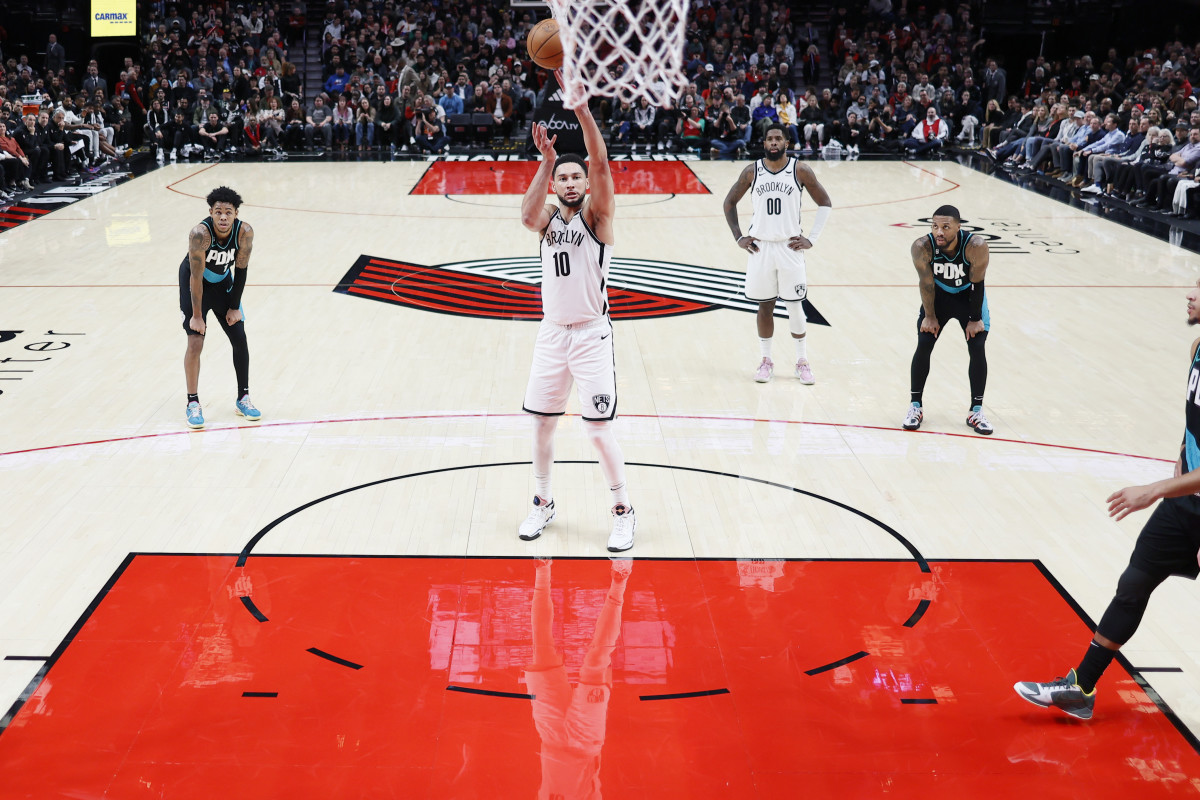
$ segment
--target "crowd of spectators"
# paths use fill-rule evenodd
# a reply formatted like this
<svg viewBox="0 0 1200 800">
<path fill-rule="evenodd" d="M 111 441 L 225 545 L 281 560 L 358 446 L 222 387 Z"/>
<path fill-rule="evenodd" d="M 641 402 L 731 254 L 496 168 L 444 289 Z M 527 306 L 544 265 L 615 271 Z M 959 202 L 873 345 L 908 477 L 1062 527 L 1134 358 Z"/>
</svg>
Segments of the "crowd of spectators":
<svg viewBox="0 0 1200 800">
<path fill-rule="evenodd" d="M 1188 187 L 1200 149 L 1189 145 L 1191 126 L 1200 124 L 1192 82 L 1200 78 L 1200 47 L 1175 42 L 1130 53 L 1058 60 L 1032 59 L 1012 74 L 985 53 L 969 3 L 940 6 L 878 0 L 836 6 L 824 29 L 793 19 L 794 5 L 777 0 L 695 0 L 687 22 L 685 63 L 688 85 L 676 104 L 593 102 L 593 111 L 615 146 L 706 153 L 715 158 L 736 158 L 754 146 L 770 123 L 781 122 L 800 153 L 813 153 L 831 145 L 854 152 L 930 154 L 946 146 L 983 147 L 1006 168 L 1036 170 L 1065 178 L 1081 190 L 1178 210 L 1175 193 Z M 35 65 L 27 56 L 5 59 L 0 87 L 0 167 L 7 190 L 95 168 L 141 145 L 151 145 L 161 158 L 304 149 L 440 153 L 452 143 L 447 121 L 465 115 L 491 117 L 496 139 L 510 140 L 546 98 L 548 73 L 529 62 L 523 40 L 537 18 L 531 9 L 513 9 L 506 0 L 451 0 L 420 4 L 373 0 L 330 0 L 322 20 L 309 21 L 301 4 L 152 0 L 144 8 L 140 58 L 128 58 L 116 75 L 102 73 L 97 62 L 75 62 L 52 35 Z M 320 78 L 305 85 L 297 68 L 306 35 L 319 37 Z"/>
</svg>

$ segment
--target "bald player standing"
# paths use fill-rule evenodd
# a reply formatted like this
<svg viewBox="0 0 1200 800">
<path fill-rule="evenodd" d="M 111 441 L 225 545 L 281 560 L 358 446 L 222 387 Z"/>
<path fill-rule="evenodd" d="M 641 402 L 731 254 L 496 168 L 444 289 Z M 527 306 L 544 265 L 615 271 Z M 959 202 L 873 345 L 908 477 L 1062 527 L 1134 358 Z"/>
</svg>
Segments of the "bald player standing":
<svg viewBox="0 0 1200 800">
<path fill-rule="evenodd" d="M 774 330 L 774 313 L 777 299 L 784 302 L 796 351 L 795 375 L 803 384 L 813 384 L 815 380 L 807 357 L 806 318 L 802 303 L 807 294 L 805 251 L 815 245 L 831 212 L 831 200 L 811 169 L 803 163 L 787 155 L 788 140 L 782 125 L 774 123 L 767 127 L 764 136 L 765 157 L 745 167 L 725 199 L 723 207 L 727 222 L 738 245 L 749 252 L 744 293 L 747 298 L 758 303 L 757 324 L 762 359 L 755 374 L 755 380 L 763 384 L 771 379 L 773 372 L 771 353 Z M 801 198 L 806 188 L 818 205 L 813 224 L 805 236 L 801 225 Z M 748 190 L 751 194 L 754 212 L 747 233 L 743 235 L 738 219 L 737 204 Z"/>
</svg>

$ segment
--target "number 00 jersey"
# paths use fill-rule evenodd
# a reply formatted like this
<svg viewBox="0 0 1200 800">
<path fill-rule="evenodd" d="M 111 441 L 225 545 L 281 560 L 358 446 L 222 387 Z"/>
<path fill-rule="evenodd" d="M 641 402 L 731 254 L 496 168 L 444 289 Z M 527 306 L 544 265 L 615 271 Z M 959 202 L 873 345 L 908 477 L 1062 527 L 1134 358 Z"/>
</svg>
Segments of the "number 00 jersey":
<svg viewBox="0 0 1200 800">
<path fill-rule="evenodd" d="M 766 241 L 783 241 L 802 233 L 800 219 L 803 188 L 796 173 L 798 161 L 789 157 L 783 169 L 775 173 L 767 168 L 763 159 L 755 161 L 755 174 L 750 190 L 753 206 L 753 215 L 747 234 Z"/>
<path fill-rule="evenodd" d="M 544 319 L 555 324 L 568 325 L 590 321 L 607 315 L 609 311 L 606 286 L 612 248 L 601 242 L 587 224 L 582 209 L 566 223 L 556 207 L 543 234 L 540 245 L 542 272 L 541 290 Z"/>
</svg>

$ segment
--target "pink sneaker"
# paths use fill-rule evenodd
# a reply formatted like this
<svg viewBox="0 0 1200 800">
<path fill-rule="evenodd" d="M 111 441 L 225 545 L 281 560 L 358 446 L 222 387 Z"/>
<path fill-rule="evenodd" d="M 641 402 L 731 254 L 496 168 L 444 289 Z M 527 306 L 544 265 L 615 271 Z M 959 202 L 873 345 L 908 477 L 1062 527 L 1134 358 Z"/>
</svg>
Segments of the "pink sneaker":
<svg viewBox="0 0 1200 800">
<path fill-rule="evenodd" d="M 814 384 L 815 380 L 809 362 L 806 360 L 802 359 L 797 361 L 795 369 L 795 374 L 801 383 L 808 385 Z"/>
<path fill-rule="evenodd" d="M 754 378 L 756 382 L 765 383 L 770 381 L 773 373 L 773 361 L 768 358 L 764 358 L 755 373 Z"/>
</svg>

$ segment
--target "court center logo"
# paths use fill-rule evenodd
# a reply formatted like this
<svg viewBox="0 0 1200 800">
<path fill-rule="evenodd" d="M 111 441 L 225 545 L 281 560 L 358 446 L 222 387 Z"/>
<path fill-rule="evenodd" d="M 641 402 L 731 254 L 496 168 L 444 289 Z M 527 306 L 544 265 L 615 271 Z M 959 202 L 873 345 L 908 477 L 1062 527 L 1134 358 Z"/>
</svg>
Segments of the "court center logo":
<svg viewBox="0 0 1200 800">
<path fill-rule="evenodd" d="M 974 234 L 987 242 L 991 255 L 1027 255 L 1037 251 L 1053 255 L 1075 255 L 1081 252 L 1058 238 L 1062 235 L 1045 232 L 1040 232 L 1022 222 L 1006 218 L 978 218 L 971 220 L 963 218 L 960 226 L 962 230 Z M 932 217 L 923 217 L 914 222 L 892 223 L 891 227 L 910 228 L 928 232 Z"/>
<path fill-rule="evenodd" d="M 512 320 L 538 320 L 542 319 L 540 288 L 543 268 L 537 255 L 458 262 L 431 266 L 362 254 L 334 288 L 335 292 L 427 311 L 473 317 Z M 646 319 L 725 309 L 756 313 L 759 305 L 743 295 L 744 274 L 736 271 L 645 259 L 613 258 L 606 285 L 612 319 Z M 809 323 L 828 326 L 826 319 L 805 298 L 804 307 Z M 776 316 L 786 316 L 786 308 L 777 303 Z"/>
</svg>

